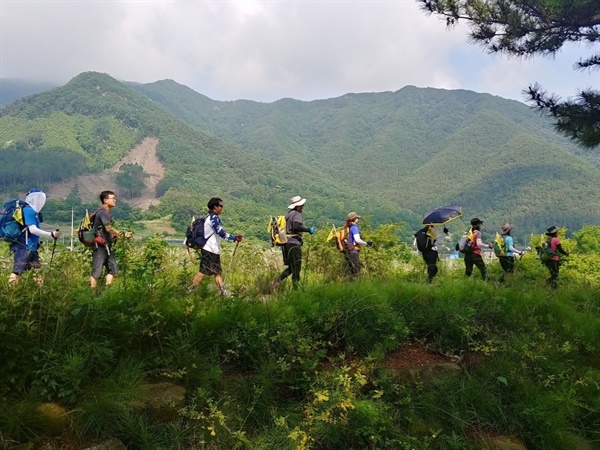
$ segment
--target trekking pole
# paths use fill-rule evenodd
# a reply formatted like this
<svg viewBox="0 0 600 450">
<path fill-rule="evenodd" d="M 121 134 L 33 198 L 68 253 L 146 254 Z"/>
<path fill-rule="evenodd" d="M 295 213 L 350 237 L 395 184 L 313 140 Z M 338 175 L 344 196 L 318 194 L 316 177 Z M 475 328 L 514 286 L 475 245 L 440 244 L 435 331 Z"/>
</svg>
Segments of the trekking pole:
<svg viewBox="0 0 600 450">
<path fill-rule="evenodd" d="M 238 241 L 237 241 L 231 258 L 227 271 L 223 279 L 223 286 L 225 286 L 225 283 L 228 275 L 231 270 L 231 269 L 234 259 L 236 253 L 240 242 Z"/>
<path fill-rule="evenodd" d="M 54 241 L 51 255 L 51 259 L 49 265 L 50 267 L 52 264 L 54 255 L 57 241 L 57 239 L 58 238 L 54 237 Z M 54 230 L 57 232 L 59 232 L 59 229 Z"/>
<path fill-rule="evenodd" d="M 522 253 L 519 258 L 516 265 L 515 264 L 515 269 L 514 269 L 513 273 L 516 273 L 517 272 L 521 262 L 524 253 Z"/>
<path fill-rule="evenodd" d="M 306 257 L 306 261 L 302 285 L 302 290 L 304 291 L 307 279 L 307 275 L 309 267 L 309 261 L 310 251 L 312 244 L 312 234 L 310 234 L 308 248 L 307 247 Z"/>
</svg>

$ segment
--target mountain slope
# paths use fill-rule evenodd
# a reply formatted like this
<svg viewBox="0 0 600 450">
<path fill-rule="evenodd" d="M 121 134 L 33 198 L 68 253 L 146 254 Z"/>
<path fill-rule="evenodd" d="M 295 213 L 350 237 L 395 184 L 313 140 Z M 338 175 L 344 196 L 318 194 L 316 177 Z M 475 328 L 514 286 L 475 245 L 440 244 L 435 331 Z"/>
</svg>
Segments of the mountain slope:
<svg viewBox="0 0 600 450">
<path fill-rule="evenodd" d="M 349 94 L 338 98 L 308 102 L 286 99 L 269 104 L 245 101 L 225 102 L 214 101 L 170 80 L 134 87 L 195 127 L 229 141 L 254 153 L 289 163 L 301 161 L 320 168 L 336 181 L 356 185 L 365 196 L 375 195 L 419 213 L 444 203 L 460 203 L 468 216 L 483 216 L 495 226 L 510 220 L 518 222 L 522 232 L 534 232 L 555 222 L 576 229 L 585 223 L 599 223 L 600 174 L 597 154 L 582 155 L 581 151 L 553 131 L 552 124 L 518 102 L 468 91 L 452 91 L 406 87 L 396 92 L 365 94 Z"/>
<path fill-rule="evenodd" d="M 231 213 L 237 219 L 259 215 L 264 217 L 275 212 L 284 210 L 290 197 L 299 193 L 309 198 L 315 215 L 323 222 L 344 218 L 348 207 L 359 208 L 366 212 L 374 212 L 383 204 L 385 213 L 379 217 L 397 216 L 398 209 L 393 202 L 385 201 L 377 205 L 375 196 L 359 196 L 359 190 L 350 183 L 334 179 L 308 160 L 296 159 L 279 160 L 269 158 L 255 149 L 245 149 L 196 129 L 175 117 L 160 105 L 130 87 L 104 74 L 84 72 L 62 87 L 21 99 L 0 111 L 0 141 L 3 145 L 0 158 L 6 158 L 7 174 L 0 173 L 0 180 L 4 186 L 14 183 L 10 175 L 26 155 L 32 161 L 43 159 L 53 160 L 58 154 L 57 149 L 70 157 L 74 155 L 85 161 L 74 172 L 58 177 L 51 173 L 27 178 L 28 173 L 24 173 L 22 183 L 57 182 L 86 172 L 95 172 L 112 167 L 137 143 L 148 137 L 159 138 L 157 155 L 165 167 L 165 176 L 157 187 L 157 195 L 161 196 L 168 191 L 191 194 L 194 198 L 193 210 L 198 210 L 212 196 L 221 196 L 238 209 Z M 164 205 L 165 212 L 173 212 L 173 205 Z M 354 198 L 359 198 L 358 202 L 350 202 Z"/>
</svg>

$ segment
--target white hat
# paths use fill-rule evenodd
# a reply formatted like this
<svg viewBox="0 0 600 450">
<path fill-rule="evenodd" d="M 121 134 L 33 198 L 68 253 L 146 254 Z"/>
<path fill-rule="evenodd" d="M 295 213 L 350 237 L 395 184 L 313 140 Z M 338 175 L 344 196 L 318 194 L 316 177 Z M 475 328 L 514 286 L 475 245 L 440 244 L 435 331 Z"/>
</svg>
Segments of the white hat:
<svg viewBox="0 0 600 450">
<path fill-rule="evenodd" d="M 291 204 L 288 207 L 288 209 L 292 209 L 298 206 L 301 206 L 305 204 L 306 200 L 307 199 L 300 197 L 302 196 L 295 196 L 290 199 Z"/>
</svg>

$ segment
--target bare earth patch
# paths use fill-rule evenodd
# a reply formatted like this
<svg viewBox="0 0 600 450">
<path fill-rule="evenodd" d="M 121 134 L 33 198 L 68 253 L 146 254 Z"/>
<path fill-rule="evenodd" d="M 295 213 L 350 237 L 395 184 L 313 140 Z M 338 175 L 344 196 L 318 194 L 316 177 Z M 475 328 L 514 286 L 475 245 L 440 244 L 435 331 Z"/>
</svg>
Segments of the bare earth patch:
<svg viewBox="0 0 600 450">
<path fill-rule="evenodd" d="M 141 143 L 132 149 L 128 154 L 112 167 L 98 174 L 85 174 L 72 179 L 51 185 L 48 190 L 48 194 L 53 198 L 63 200 L 70 194 L 76 184 L 78 185 L 80 197 L 85 202 L 91 202 L 98 201 L 98 196 L 101 191 L 108 190 L 118 191 L 115 185 L 115 176 L 123 164 L 139 164 L 149 176 L 146 180 L 141 196 L 127 200 L 127 203 L 139 208 L 146 209 L 150 206 L 159 202 L 155 195 L 156 186 L 164 176 L 165 170 L 157 155 L 156 150 L 159 142 L 159 138 L 145 138 Z"/>
<path fill-rule="evenodd" d="M 383 366 L 389 368 L 414 367 L 421 367 L 429 364 L 451 362 L 456 362 L 455 360 L 449 357 L 433 352 L 420 343 L 416 342 L 405 345 L 386 357 Z"/>
</svg>

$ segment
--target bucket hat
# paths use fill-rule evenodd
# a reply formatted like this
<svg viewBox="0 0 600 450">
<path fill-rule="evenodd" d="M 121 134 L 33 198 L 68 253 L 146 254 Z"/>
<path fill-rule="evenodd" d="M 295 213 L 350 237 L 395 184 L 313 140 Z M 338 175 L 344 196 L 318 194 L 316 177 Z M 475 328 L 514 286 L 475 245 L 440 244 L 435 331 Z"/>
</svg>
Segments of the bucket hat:
<svg viewBox="0 0 600 450">
<path fill-rule="evenodd" d="M 352 221 L 356 219 L 362 217 L 360 216 L 355 212 L 350 212 L 347 216 L 347 221 Z"/>
<path fill-rule="evenodd" d="M 558 232 L 558 228 L 556 226 L 552 226 L 548 228 L 546 233 L 545 234 L 549 236 Z"/>
<path fill-rule="evenodd" d="M 513 230 L 515 226 L 514 224 L 506 223 L 501 227 L 502 234 L 507 234 L 509 233 Z"/>
<path fill-rule="evenodd" d="M 288 209 L 292 209 L 298 206 L 301 206 L 305 204 L 306 200 L 307 199 L 300 197 L 302 196 L 295 196 L 290 199 L 291 204 L 288 207 Z"/>
</svg>

